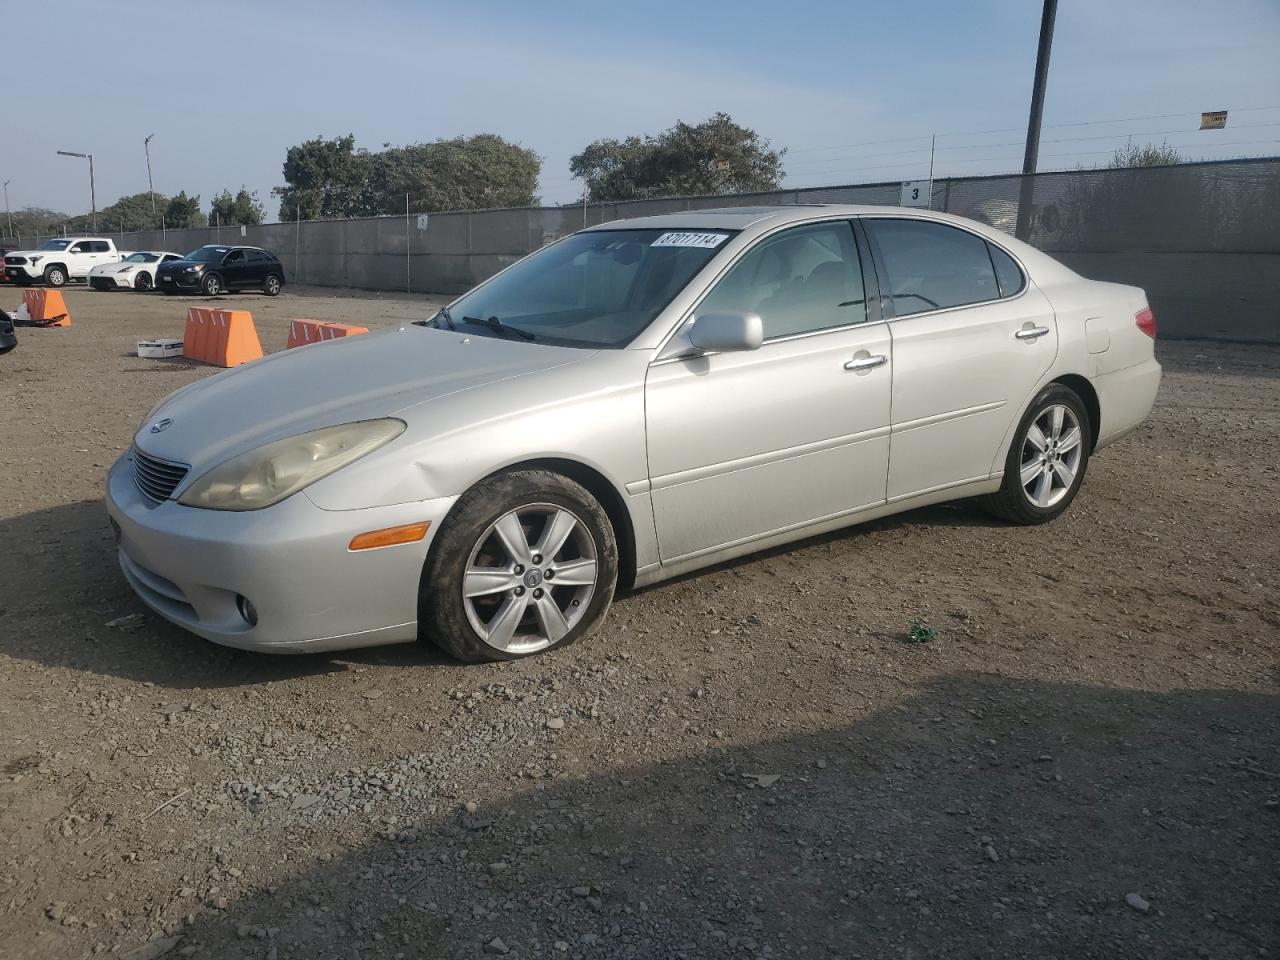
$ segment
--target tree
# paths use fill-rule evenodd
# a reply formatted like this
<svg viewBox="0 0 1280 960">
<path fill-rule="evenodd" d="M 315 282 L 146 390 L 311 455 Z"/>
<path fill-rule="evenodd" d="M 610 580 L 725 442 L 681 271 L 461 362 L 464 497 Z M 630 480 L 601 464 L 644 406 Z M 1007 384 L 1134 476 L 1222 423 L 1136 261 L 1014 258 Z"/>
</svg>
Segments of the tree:
<svg viewBox="0 0 1280 960">
<path fill-rule="evenodd" d="M 14 237 L 22 237 L 24 246 L 28 238 L 34 239 L 37 234 L 47 238 L 60 230 L 61 226 L 71 219 L 67 213 L 34 206 L 11 211 Z M 3 221 L 3 230 L 8 231 L 8 219 Z"/>
<path fill-rule="evenodd" d="M 1159 146 L 1152 143 L 1141 145 L 1130 142 L 1115 150 L 1112 158 L 1106 165 L 1110 168 L 1135 168 L 1174 165 L 1186 162 L 1186 158 L 1173 146 L 1164 141 Z"/>
<path fill-rule="evenodd" d="M 209 217 L 211 221 L 222 224 L 260 225 L 263 219 L 264 210 L 255 193 L 251 193 L 242 187 L 233 198 L 229 190 L 224 190 L 213 198 Z"/>
<path fill-rule="evenodd" d="M 360 195 L 368 174 L 367 154 L 354 150 L 354 134 L 327 140 L 318 137 L 288 148 L 283 170 L 286 186 L 274 188 L 273 194 L 280 198 L 279 216 L 282 221 L 295 219 L 300 215 L 302 219 L 322 219 L 360 215 Z"/>
<path fill-rule="evenodd" d="M 631 136 L 624 140 L 604 139 L 591 143 L 569 161 L 572 175 L 585 181 L 589 199 L 605 202 L 685 195 L 718 194 L 775 190 L 780 186 L 785 149 L 776 150 L 753 130 L 736 124 L 728 114 L 718 113 L 694 126 L 681 121 L 657 135 Z"/>
<path fill-rule="evenodd" d="M 490 133 L 478 135 L 396 147 L 386 143 L 378 153 L 356 149 L 351 135 L 325 140 L 316 138 L 290 148 L 282 171 L 287 184 L 272 191 L 280 199 L 279 218 L 319 219 L 404 213 L 406 193 L 414 211 L 460 210 L 533 205 L 542 159 L 532 151 Z"/>
<path fill-rule="evenodd" d="M 168 201 L 163 214 L 165 226 L 171 229 L 202 227 L 207 225 L 206 219 L 200 208 L 200 200 L 199 195 L 187 196 L 185 191 L 181 191 Z"/>
</svg>

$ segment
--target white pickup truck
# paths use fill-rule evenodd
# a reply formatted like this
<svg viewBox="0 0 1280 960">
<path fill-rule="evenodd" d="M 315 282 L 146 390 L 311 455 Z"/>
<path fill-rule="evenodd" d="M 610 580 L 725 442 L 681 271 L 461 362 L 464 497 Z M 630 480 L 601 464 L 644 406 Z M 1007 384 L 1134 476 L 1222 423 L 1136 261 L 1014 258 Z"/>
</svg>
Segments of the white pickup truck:
<svg viewBox="0 0 1280 960">
<path fill-rule="evenodd" d="M 9 280 L 19 285 L 41 282 L 50 287 L 60 287 L 72 280 L 85 281 L 94 266 L 121 261 L 123 255 L 109 238 L 91 237 L 69 237 L 49 239 L 34 250 L 12 250 L 4 255 L 4 271 Z"/>
</svg>

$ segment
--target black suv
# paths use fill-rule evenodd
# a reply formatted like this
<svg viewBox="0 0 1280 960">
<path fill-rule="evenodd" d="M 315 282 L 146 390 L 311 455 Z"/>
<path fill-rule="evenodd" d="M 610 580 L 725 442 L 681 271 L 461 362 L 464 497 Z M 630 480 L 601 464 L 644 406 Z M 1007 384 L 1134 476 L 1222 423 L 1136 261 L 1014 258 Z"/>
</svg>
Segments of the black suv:
<svg viewBox="0 0 1280 960">
<path fill-rule="evenodd" d="M 279 295 L 285 281 L 283 266 L 274 255 L 260 248 L 214 244 L 204 246 L 188 254 L 184 258 L 160 265 L 156 277 L 156 288 L 167 294 L 200 292 L 210 296 L 226 291 L 257 289 L 269 296 Z"/>
</svg>

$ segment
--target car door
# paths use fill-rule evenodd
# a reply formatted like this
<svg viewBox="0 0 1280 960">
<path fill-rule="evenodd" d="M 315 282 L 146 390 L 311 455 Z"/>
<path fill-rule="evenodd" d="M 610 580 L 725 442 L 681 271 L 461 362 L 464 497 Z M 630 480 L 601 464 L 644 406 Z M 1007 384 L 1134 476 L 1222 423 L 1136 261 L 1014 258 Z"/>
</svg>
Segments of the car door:
<svg viewBox="0 0 1280 960">
<path fill-rule="evenodd" d="M 234 248 L 224 256 L 221 266 L 221 271 L 224 283 L 228 289 L 245 286 L 247 281 L 246 275 L 248 268 L 246 260 L 246 251 L 241 248 Z"/>
<path fill-rule="evenodd" d="M 645 394 L 650 486 L 661 560 L 670 563 L 835 517 L 884 502 L 892 372 L 890 335 L 874 306 L 869 310 L 863 277 L 874 282 L 849 220 L 835 220 L 789 228 L 761 239 L 728 270 L 693 311 L 693 317 L 730 310 L 759 313 L 766 339 L 758 350 L 704 355 L 688 352 L 667 356 L 684 335 L 684 327 L 647 371 Z"/>
<path fill-rule="evenodd" d="M 91 241 L 83 240 L 73 244 L 67 249 L 65 259 L 67 267 L 68 278 L 85 278 L 93 265 Z"/>
<path fill-rule="evenodd" d="M 263 251 L 249 248 L 246 252 L 247 262 L 246 281 L 256 286 L 262 285 L 266 278 L 270 265 L 270 259 Z"/>
<path fill-rule="evenodd" d="M 890 501 L 989 477 L 1010 427 L 1022 414 L 1031 394 L 1056 357 L 1058 339 L 1054 311 L 1042 293 L 1029 283 L 1015 259 L 1001 247 L 959 226 L 921 218 L 888 217 L 863 220 L 872 242 L 882 301 L 893 343 L 894 377 L 887 497 Z"/>
</svg>

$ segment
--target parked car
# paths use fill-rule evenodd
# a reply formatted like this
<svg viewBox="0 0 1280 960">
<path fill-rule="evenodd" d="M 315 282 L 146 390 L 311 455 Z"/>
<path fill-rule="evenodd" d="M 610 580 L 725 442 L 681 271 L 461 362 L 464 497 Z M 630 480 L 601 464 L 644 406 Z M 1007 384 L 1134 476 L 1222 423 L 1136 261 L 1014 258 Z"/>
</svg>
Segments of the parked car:
<svg viewBox="0 0 1280 960">
<path fill-rule="evenodd" d="M 510 659 L 561 647 L 593 631 L 618 588 L 646 585 L 737 556 L 928 504 L 975 497 L 1011 523 L 1040 524 L 1058 517 L 1078 494 L 1091 454 L 1139 426 L 1152 407 L 1161 372 L 1154 355 L 1155 319 L 1140 288 L 1091 281 L 994 228 L 944 214 L 894 208 L 798 205 L 681 213 L 608 223 L 571 235 L 514 264 L 417 325 L 290 350 L 189 385 L 157 404 L 107 475 L 106 504 L 119 536 L 119 561 L 132 588 L 159 614 L 211 641 L 261 651 L 327 650 L 429 638 L 462 660 Z"/>
<path fill-rule="evenodd" d="M 155 287 L 155 275 L 159 265 L 184 259 L 180 254 L 162 251 L 140 251 L 129 254 L 117 263 L 102 264 L 89 271 L 88 284 L 95 290 L 104 291 L 122 288 L 146 292 Z"/>
<path fill-rule="evenodd" d="M 276 256 L 260 248 L 214 244 L 201 247 L 181 259 L 162 265 L 157 272 L 157 287 L 167 294 L 199 292 L 208 295 L 216 295 L 225 291 L 258 289 L 269 296 L 278 296 L 284 285 L 285 279 L 282 265 Z"/>
<path fill-rule="evenodd" d="M 4 256 L 5 271 L 10 280 L 22 286 L 40 282 L 50 287 L 62 287 L 68 282 L 86 280 L 91 270 L 98 265 L 119 262 L 122 256 L 110 238 L 74 237 L 50 239 L 35 249 L 11 251 Z"/>
<path fill-rule="evenodd" d="M 0 355 L 6 354 L 16 348 L 18 342 L 14 324 L 12 318 L 4 311 L 0 309 Z"/>
</svg>

